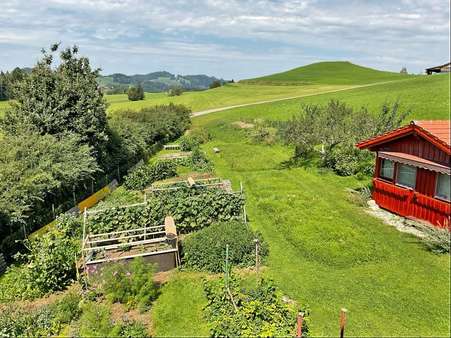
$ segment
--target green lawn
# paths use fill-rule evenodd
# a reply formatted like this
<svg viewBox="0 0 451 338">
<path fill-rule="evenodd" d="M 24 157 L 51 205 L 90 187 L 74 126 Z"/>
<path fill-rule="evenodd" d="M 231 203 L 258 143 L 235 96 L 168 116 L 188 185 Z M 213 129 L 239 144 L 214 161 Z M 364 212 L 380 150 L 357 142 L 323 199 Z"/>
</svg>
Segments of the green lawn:
<svg viewBox="0 0 451 338">
<path fill-rule="evenodd" d="M 129 101 L 126 94 L 111 95 L 107 95 L 106 98 L 109 105 L 108 111 L 113 114 L 115 111 L 127 109 L 136 110 L 146 107 L 161 104 L 173 103 L 186 105 L 194 111 L 198 111 L 208 109 L 267 100 L 304 95 L 314 94 L 318 92 L 325 92 L 345 88 L 351 88 L 354 86 L 348 85 L 315 85 L 293 86 L 275 86 L 255 85 L 233 84 L 228 84 L 221 87 L 204 91 L 190 92 L 185 92 L 180 96 L 174 97 L 170 97 L 165 93 L 146 93 L 144 101 Z"/>
<path fill-rule="evenodd" d="M 293 84 L 297 83 L 312 84 L 350 84 L 354 85 L 403 79 L 414 76 L 397 73 L 377 70 L 353 64 L 349 62 L 339 61 L 334 62 L 320 62 L 300 67 L 279 73 L 243 81 L 243 82 L 265 84 Z"/>
<path fill-rule="evenodd" d="M 207 305 L 207 300 L 203 290 L 201 275 L 193 273 L 177 273 L 175 277 L 173 275 L 170 281 L 163 286 L 162 293 L 152 307 L 152 321 L 154 329 L 153 335 L 158 336 L 184 336 L 188 337 L 201 336 L 209 336 L 209 328 L 202 315 L 203 309 Z"/>
</svg>

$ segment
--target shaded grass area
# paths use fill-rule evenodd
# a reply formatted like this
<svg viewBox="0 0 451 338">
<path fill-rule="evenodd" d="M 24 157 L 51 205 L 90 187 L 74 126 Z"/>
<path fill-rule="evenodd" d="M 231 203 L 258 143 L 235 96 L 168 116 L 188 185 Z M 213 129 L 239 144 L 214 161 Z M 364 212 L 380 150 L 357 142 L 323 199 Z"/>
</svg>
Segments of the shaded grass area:
<svg viewBox="0 0 451 338">
<path fill-rule="evenodd" d="M 153 335 L 158 336 L 185 336 L 189 337 L 202 336 L 209 336 L 209 328 L 203 316 L 203 309 L 207 304 L 207 300 L 204 293 L 201 274 L 184 272 L 186 273 L 178 273 L 168 282 L 163 286 L 160 296 L 154 304 L 152 310 Z"/>
<path fill-rule="evenodd" d="M 375 69 L 359 66 L 346 61 L 336 61 L 334 62 L 320 62 L 300 67 L 283 72 L 243 81 L 244 82 L 266 84 L 292 84 L 296 83 L 325 84 L 364 84 L 385 81 L 397 80 L 413 76 L 394 72 L 380 71 Z"/>
<path fill-rule="evenodd" d="M 214 163 L 218 174 L 223 177 L 232 178 L 235 184 L 242 180 L 246 193 L 248 214 L 253 228 L 262 232 L 271 249 L 265 274 L 274 279 L 283 292 L 303 306 L 308 305 L 311 310 L 311 327 L 313 335 L 334 335 L 338 333 L 338 314 L 341 307 L 349 309 L 349 322 L 347 331 L 349 335 L 385 336 L 414 335 L 445 336 L 449 334 L 450 296 L 449 255 L 439 256 L 426 251 L 417 239 L 409 235 L 400 233 L 364 212 L 362 208 L 348 201 L 345 188 L 358 188 L 368 182 L 349 177 L 339 177 L 329 172 L 311 168 L 282 169 L 281 163 L 290 158 L 293 150 L 280 145 L 274 146 L 254 145 L 247 141 L 244 132 L 233 127 L 230 122 L 239 119 L 260 117 L 284 119 L 299 108 L 299 100 L 294 100 L 289 110 L 284 103 L 248 107 L 200 117 L 194 120 L 194 127 L 205 127 L 213 134 L 213 141 L 203 146 Z M 444 84 L 442 77 L 416 78 L 425 86 L 412 85 L 409 90 L 404 87 L 398 89 L 416 109 L 413 117 L 443 118 L 442 91 Z M 349 96 L 343 98 L 355 106 L 367 102 L 373 106 L 379 106 L 386 98 L 397 94 L 391 85 L 384 85 L 385 91 L 358 89 L 346 92 Z M 346 93 L 332 95 L 321 95 L 309 98 L 310 102 L 323 102 Z M 418 95 L 427 87 L 431 95 Z M 222 149 L 219 154 L 212 153 L 213 146 Z"/>
<path fill-rule="evenodd" d="M 351 85 L 315 85 L 293 86 L 273 86 L 255 85 L 233 84 L 228 84 L 221 87 L 204 91 L 185 92 L 180 96 L 169 97 L 166 93 L 146 93 L 144 101 L 129 101 L 126 94 L 107 95 L 106 98 L 109 105 L 108 112 L 113 113 L 117 111 L 126 109 L 137 110 L 154 105 L 171 103 L 178 104 L 183 104 L 189 107 L 194 111 L 198 111 L 212 108 L 216 108 L 259 101 L 302 95 L 314 94 L 320 91 L 327 91 L 345 88 L 351 88 Z"/>
</svg>

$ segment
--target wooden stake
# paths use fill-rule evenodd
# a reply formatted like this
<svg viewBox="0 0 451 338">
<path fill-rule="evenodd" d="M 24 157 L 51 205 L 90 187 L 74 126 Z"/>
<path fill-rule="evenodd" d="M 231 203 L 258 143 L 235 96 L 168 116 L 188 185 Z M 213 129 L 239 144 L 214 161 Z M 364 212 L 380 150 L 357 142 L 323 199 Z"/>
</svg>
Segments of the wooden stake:
<svg viewBox="0 0 451 338">
<path fill-rule="evenodd" d="M 258 277 L 259 269 L 259 241 L 256 237 L 256 239 L 254 239 L 255 245 L 255 265 L 257 277 Z"/>
<path fill-rule="evenodd" d="M 344 332 L 346 324 L 347 318 L 347 309 L 343 308 L 340 311 L 340 338 L 343 338 L 344 336 Z"/>
<path fill-rule="evenodd" d="M 302 329 L 304 317 L 304 313 L 303 312 L 299 312 L 297 316 L 297 330 L 296 337 L 302 337 Z"/>
</svg>

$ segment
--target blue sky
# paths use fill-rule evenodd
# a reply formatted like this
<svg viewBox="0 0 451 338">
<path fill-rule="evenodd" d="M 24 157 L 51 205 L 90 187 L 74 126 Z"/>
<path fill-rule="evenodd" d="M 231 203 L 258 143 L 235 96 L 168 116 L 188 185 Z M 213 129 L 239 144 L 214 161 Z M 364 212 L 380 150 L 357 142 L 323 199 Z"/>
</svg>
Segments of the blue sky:
<svg viewBox="0 0 451 338">
<path fill-rule="evenodd" d="M 398 71 L 405 65 L 409 72 L 420 73 L 427 67 L 449 62 L 449 0 L 363 0 L 359 1 L 351 0 L 268 0 L 264 1 L 226 0 L 38 0 L 29 1 L 2 0 L 0 15 L 0 69 L 9 70 L 17 66 L 32 66 L 38 58 L 40 49 L 54 42 L 61 42 L 63 46 L 77 44 L 82 54 L 88 56 L 94 65 L 103 69 L 103 73 L 120 72 L 130 74 L 165 70 L 178 74 L 196 74 L 203 73 L 229 79 L 241 79 L 281 71 L 314 62 L 328 60 L 346 60 L 374 68 Z"/>
</svg>

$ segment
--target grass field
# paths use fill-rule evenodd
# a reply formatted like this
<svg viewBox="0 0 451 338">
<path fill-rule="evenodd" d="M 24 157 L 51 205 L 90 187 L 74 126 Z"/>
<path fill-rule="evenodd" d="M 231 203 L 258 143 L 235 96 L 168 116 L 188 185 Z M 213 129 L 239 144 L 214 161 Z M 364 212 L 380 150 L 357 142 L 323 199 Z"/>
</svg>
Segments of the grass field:
<svg viewBox="0 0 451 338">
<path fill-rule="evenodd" d="M 378 107 L 385 101 L 399 98 L 403 106 L 413 108 L 411 119 L 428 118 L 445 118 L 449 109 L 447 86 L 448 76 L 420 77 L 400 85 L 395 83 L 331 94 L 312 96 L 307 98 L 240 108 L 194 118 L 194 127 L 206 127 L 212 134 L 214 139 L 203 147 L 213 161 L 218 175 L 232 179 L 235 185 L 242 181 L 246 191 L 247 209 L 252 227 L 262 232 L 270 247 L 270 254 L 265 275 L 275 280 L 280 289 L 303 306 L 308 305 L 311 310 L 311 329 L 313 335 L 336 335 L 338 331 L 338 311 L 343 306 L 349 310 L 347 334 L 358 336 L 449 336 L 450 296 L 450 256 L 429 253 L 415 237 L 400 233 L 373 217 L 365 213 L 364 209 L 348 201 L 345 189 L 358 187 L 366 183 L 351 177 L 341 177 L 312 168 L 281 169 L 280 163 L 292 156 L 292 149 L 281 145 L 267 146 L 250 143 L 242 130 L 234 128 L 230 123 L 242 119 L 264 118 L 285 119 L 298 111 L 301 103 L 323 103 L 332 98 L 339 98 L 356 107 L 367 106 L 372 109 Z M 161 318 L 160 312 L 186 307 L 186 303 L 197 310 L 205 299 L 182 292 L 182 297 L 177 297 L 178 289 L 167 287 L 154 312 L 156 318 Z M 159 334 L 183 334 L 183 330 L 176 331 L 172 323 L 159 320 Z M 198 311 L 184 329 L 196 328 L 204 320 Z M 212 152 L 213 146 L 222 150 L 218 155 Z"/>
<path fill-rule="evenodd" d="M 396 80 L 405 79 L 413 76 L 398 73 L 382 71 L 364 67 L 343 61 L 335 62 L 320 62 L 296 68 L 288 71 L 252 79 L 241 81 L 243 82 L 259 84 L 293 84 L 297 83 L 312 84 L 322 84 L 353 85 Z"/>
<path fill-rule="evenodd" d="M 313 94 L 319 91 L 328 91 L 353 87 L 349 85 L 317 85 L 295 86 L 271 86 L 232 84 L 228 84 L 221 87 L 205 91 L 185 92 L 180 96 L 170 97 L 165 93 L 146 93 L 145 100 L 130 102 L 125 94 L 111 95 L 105 96 L 109 105 L 108 111 L 112 113 L 123 109 L 138 110 L 144 107 L 170 103 L 181 104 L 187 105 L 194 111 L 198 111 L 207 109 L 266 100 L 282 98 L 303 95 Z"/>
</svg>

